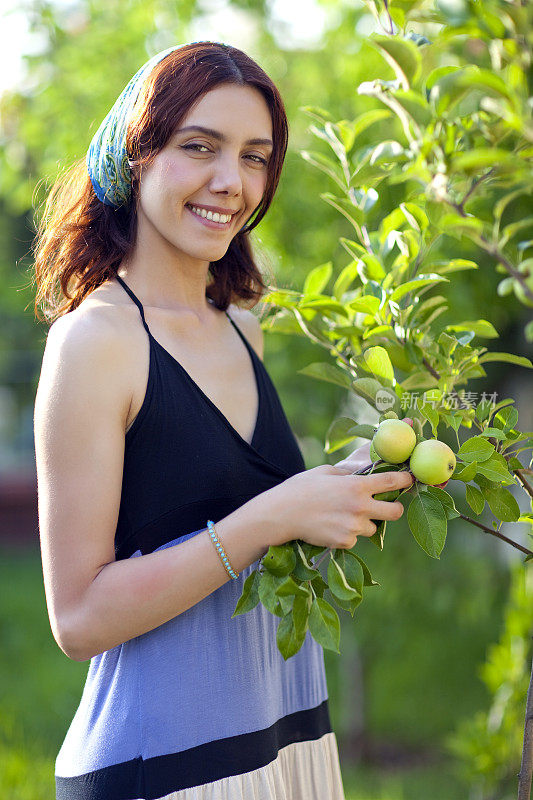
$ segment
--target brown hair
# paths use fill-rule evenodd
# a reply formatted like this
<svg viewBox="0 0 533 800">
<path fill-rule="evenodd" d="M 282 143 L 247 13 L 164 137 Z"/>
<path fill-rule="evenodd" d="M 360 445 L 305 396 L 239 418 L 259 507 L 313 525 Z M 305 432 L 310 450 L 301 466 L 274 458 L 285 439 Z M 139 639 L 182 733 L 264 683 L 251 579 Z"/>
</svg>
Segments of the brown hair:
<svg viewBox="0 0 533 800">
<path fill-rule="evenodd" d="M 154 67 L 141 92 L 129 123 L 126 142 L 128 155 L 138 165 L 148 164 L 167 143 L 176 127 L 194 105 L 206 92 L 223 83 L 253 86 L 261 92 L 270 110 L 273 130 L 273 150 L 268 163 L 267 183 L 263 197 L 247 225 L 236 234 L 223 257 L 209 264 L 211 279 L 206 288 L 206 294 L 219 309 L 226 310 L 230 303 L 247 300 L 254 306 L 268 290 L 254 259 L 248 233 L 262 220 L 269 207 L 278 184 L 287 148 L 288 125 L 283 101 L 274 83 L 252 59 L 239 49 L 215 42 L 194 42 L 173 51 Z M 130 204 L 119 208 L 106 205 L 97 198 L 88 174 L 84 157 L 57 180 L 49 193 L 34 245 L 36 293 L 35 312 L 38 319 L 50 322 L 76 308 L 83 299 L 107 279 L 115 276 L 122 260 L 133 249 L 137 227 L 138 181 L 133 177 Z"/>
</svg>

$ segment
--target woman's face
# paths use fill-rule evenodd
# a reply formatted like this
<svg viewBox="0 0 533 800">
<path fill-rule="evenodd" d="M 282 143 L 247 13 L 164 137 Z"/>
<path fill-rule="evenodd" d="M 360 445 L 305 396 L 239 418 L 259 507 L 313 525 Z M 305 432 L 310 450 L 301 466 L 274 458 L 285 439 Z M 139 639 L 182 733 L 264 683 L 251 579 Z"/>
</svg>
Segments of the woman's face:
<svg viewBox="0 0 533 800">
<path fill-rule="evenodd" d="M 262 94 L 253 87 L 231 84 L 223 84 L 204 95 L 182 121 L 165 146 L 142 172 L 139 191 L 138 218 L 138 237 L 145 236 L 150 247 L 170 247 L 183 254 L 206 261 L 216 261 L 224 255 L 232 239 L 245 224 L 261 201 L 266 186 L 268 170 L 267 163 L 272 151 L 272 122 L 269 108 Z M 226 217 L 210 219 L 212 213 L 231 214 L 229 221 Z"/>
</svg>

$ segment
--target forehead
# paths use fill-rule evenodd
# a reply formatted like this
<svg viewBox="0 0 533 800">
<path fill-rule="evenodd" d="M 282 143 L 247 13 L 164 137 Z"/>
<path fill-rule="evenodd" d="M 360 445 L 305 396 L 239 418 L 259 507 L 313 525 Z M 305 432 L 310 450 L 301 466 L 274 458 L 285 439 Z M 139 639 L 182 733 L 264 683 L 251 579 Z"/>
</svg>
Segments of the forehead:
<svg viewBox="0 0 533 800">
<path fill-rule="evenodd" d="M 222 84 L 203 95 L 189 111 L 177 129 L 195 124 L 205 127 L 214 128 L 224 133 L 237 133 L 242 139 L 255 138 L 272 138 L 272 123 L 270 111 L 266 101 L 261 92 L 253 87 L 233 84 Z"/>
</svg>

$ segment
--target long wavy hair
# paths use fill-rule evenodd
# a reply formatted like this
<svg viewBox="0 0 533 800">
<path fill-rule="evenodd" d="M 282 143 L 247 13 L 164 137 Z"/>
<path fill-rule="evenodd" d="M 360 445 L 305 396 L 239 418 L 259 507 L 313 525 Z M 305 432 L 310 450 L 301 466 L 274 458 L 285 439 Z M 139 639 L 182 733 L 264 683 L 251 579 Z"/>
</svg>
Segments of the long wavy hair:
<svg viewBox="0 0 533 800">
<path fill-rule="evenodd" d="M 235 235 L 223 257 L 210 263 L 206 295 L 220 310 L 226 310 L 230 304 L 249 300 L 254 306 L 269 289 L 254 259 L 249 233 L 262 219 L 270 206 L 279 181 L 288 143 L 288 124 L 283 101 L 275 85 L 259 65 L 241 50 L 221 43 L 195 42 L 173 51 L 154 67 L 139 96 L 128 128 L 126 142 L 128 157 L 138 166 L 148 165 L 167 143 L 173 132 L 196 102 L 206 93 L 221 84 L 229 83 L 254 87 L 261 92 L 270 110 L 273 132 L 273 150 L 269 160 L 266 186 L 263 198 L 245 227 Z M 129 255 L 135 243 L 137 224 L 138 179 L 132 176 L 132 190 L 129 205 L 118 208 L 106 205 L 97 198 L 88 174 L 84 156 L 56 181 L 48 195 L 34 244 L 35 314 L 39 320 L 51 323 L 57 318 L 75 309 L 83 299 L 107 279 L 115 276 L 122 260 Z"/>
</svg>

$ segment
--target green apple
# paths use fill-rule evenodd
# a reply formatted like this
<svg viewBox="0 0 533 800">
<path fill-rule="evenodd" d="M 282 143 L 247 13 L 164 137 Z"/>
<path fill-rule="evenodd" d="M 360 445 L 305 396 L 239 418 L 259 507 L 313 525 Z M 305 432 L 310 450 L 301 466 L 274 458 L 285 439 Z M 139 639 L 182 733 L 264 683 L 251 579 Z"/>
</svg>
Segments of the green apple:
<svg viewBox="0 0 533 800">
<path fill-rule="evenodd" d="M 370 444 L 370 448 L 369 452 L 372 462 L 377 461 L 380 459 L 380 458 L 375 449 L 372 442 Z"/>
<path fill-rule="evenodd" d="M 440 484 L 448 480 L 454 471 L 456 464 L 456 456 L 448 445 L 436 439 L 424 440 L 415 446 L 410 458 L 409 468 L 416 479 L 425 484 L 432 485 Z"/>
<path fill-rule="evenodd" d="M 412 427 L 407 423 L 401 420 L 395 419 L 385 419 L 379 426 L 372 440 L 374 448 L 380 458 L 389 463 L 394 464 L 402 463 L 408 459 L 416 445 L 416 435 Z"/>
</svg>

